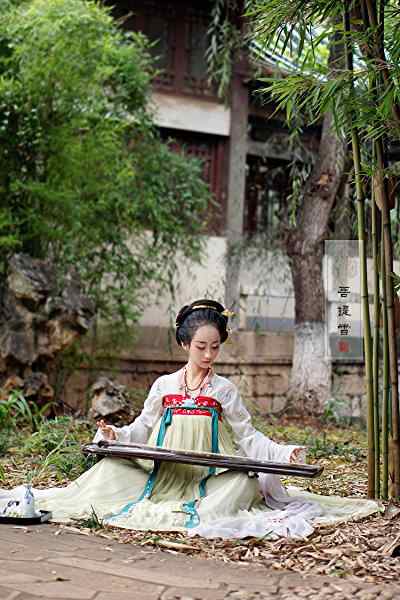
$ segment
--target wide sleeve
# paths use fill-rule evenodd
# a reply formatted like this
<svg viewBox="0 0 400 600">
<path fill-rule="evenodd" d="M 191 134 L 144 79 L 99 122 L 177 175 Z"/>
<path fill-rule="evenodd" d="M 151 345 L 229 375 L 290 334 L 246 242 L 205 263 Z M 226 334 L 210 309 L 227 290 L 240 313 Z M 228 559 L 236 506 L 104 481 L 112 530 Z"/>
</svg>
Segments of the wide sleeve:
<svg viewBox="0 0 400 600">
<path fill-rule="evenodd" d="M 159 377 L 153 384 L 146 399 L 141 413 L 131 424 L 121 427 L 111 426 L 117 436 L 117 441 L 123 443 L 146 443 L 154 426 L 162 413 L 162 400 L 163 394 L 162 389 L 162 377 Z M 98 429 L 93 440 L 96 443 L 104 438 L 100 429 Z"/>
<path fill-rule="evenodd" d="M 233 431 L 235 441 L 238 446 L 240 454 L 255 459 L 279 462 L 289 462 L 292 452 L 300 446 L 294 445 L 284 445 L 276 443 L 256 429 L 252 426 L 251 418 L 249 413 L 244 405 L 236 386 L 230 383 L 221 395 L 221 402 L 223 410 L 223 414 Z M 296 462 L 305 462 L 305 449 L 301 447 L 303 451 Z"/>
</svg>

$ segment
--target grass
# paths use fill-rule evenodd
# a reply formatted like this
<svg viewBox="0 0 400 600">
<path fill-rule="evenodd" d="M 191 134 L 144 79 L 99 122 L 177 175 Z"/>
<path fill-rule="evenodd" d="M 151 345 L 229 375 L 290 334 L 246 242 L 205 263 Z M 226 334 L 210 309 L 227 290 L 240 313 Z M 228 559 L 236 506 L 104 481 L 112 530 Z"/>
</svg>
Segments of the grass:
<svg viewBox="0 0 400 600">
<path fill-rule="evenodd" d="M 95 428 L 94 423 L 84 420 L 77 420 L 67 416 L 63 416 L 48 420 L 44 420 L 35 432 L 31 432 L 27 427 L 15 430 L 9 433 L 7 452 L 0 459 L 0 482 L 8 487 L 12 487 L 30 481 L 36 487 L 43 487 L 64 484 L 76 478 L 93 464 L 93 457 L 86 458 L 81 451 L 81 445 L 88 442 L 92 439 Z"/>
<path fill-rule="evenodd" d="M 336 424 L 323 421 L 311 420 L 306 424 L 303 419 L 279 420 L 272 418 L 267 420 L 257 416 L 252 419 L 255 427 L 271 438 L 278 442 L 303 445 L 307 447 L 309 457 L 313 459 L 325 458 L 335 456 L 340 456 L 351 461 L 361 459 L 366 456 L 367 444 L 366 430 L 358 426 L 348 427 L 342 427 Z"/>
<path fill-rule="evenodd" d="M 76 525 L 80 527 L 85 529 L 89 529 L 92 531 L 98 531 L 104 529 L 104 525 L 101 519 L 100 520 L 92 505 L 92 510 L 91 515 L 87 519 L 83 519 L 75 521 Z"/>
<path fill-rule="evenodd" d="M 276 442 L 302 445 L 307 447 L 308 462 L 321 464 L 324 468 L 322 476 L 312 480 L 288 478 L 285 483 L 299 487 L 315 493 L 332 495 L 365 497 L 367 492 L 367 471 L 366 467 L 367 453 L 367 438 L 366 431 L 359 426 L 348 427 L 342 427 L 334 423 L 314 419 L 282 419 L 278 420 L 273 418 L 267 419 L 255 415 L 253 418 L 254 426 Z"/>
</svg>

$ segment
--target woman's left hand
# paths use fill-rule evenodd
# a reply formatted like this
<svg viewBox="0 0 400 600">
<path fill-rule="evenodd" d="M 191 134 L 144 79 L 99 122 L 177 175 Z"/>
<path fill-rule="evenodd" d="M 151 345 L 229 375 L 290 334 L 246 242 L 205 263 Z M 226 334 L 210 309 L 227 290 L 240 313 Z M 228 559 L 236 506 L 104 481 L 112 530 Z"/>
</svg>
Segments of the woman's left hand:
<svg viewBox="0 0 400 600">
<path fill-rule="evenodd" d="M 303 455 L 304 451 L 304 448 L 300 447 L 298 447 L 293 450 L 290 456 L 289 461 L 290 463 L 294 463 L 298 462 L 299 458 Z"/>
</svg>

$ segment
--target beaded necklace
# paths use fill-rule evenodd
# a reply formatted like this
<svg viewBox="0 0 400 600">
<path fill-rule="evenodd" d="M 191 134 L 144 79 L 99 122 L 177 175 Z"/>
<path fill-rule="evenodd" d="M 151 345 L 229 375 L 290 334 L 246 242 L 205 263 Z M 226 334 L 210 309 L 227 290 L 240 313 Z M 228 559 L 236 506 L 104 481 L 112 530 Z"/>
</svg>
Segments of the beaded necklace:
<svg viewBox="0 0 400 600">
<path fill-rule="evenodd" d="M 199 389 L 201 392 L 201 388 L 202 388 L 205 381 L 208 377 L 210 373 L 211 369 L 209 368 L 208 367 L 207 371 L 204 376 L 196 387 L 192 388 L 189 387 L 187 383 L 187 367 L 185 367 L 184 372 L 184 379 L 185 395 L 191 395 L 187 393 L 189 392 L 193 392 Z"/>
</svg>

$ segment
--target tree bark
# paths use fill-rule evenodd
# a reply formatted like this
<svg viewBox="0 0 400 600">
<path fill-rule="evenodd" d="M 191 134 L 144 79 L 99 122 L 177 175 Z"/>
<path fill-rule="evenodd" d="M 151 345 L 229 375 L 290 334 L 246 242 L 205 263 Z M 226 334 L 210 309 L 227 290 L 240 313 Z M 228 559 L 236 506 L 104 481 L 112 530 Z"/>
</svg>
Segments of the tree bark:
<svg viewBox="0 0 400 600">
<path fill-rule="evenodd" d="M 322 264 L 324 247 L 323 243 L 328 235 L 329 217 L 342 182 L 346 163 L 346 144 L 344 139 L 340 139 L 334 131 L 332 114 L 327 113 L 324 118 L 318 155 L 304 190 L 303 200 L 298 212 L 297 228 L 287 231 L 285 242 L 287 254 L 290 260 L 295 299 L 295 313 L 294 350 L 291 376 L 289 385 L 287 409 L 303 414 L 321 414 L 330 395 L 331 385 L 331 366 L 325 351 L 325 299 L 323 281 Z M 343 47 L 335 40 L 331 40 L 329 61 L 332 71 L 343 62 Z"/>
</svg>

